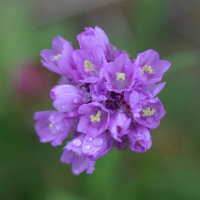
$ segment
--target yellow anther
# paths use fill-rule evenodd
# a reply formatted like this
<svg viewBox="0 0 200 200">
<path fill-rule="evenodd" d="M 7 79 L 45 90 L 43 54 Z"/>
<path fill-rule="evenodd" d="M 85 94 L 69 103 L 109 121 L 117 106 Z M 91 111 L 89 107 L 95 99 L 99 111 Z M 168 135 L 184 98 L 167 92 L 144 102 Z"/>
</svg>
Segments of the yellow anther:
<svg viewBox="0 0 200 200">
<path fill-rule="evenodd" d="M 126 74 L 122 73 L 117 72 L 116 75 L 117 76 L 116 80 L 119 80 L 120 79 L 124 81 L 125 79 L 125 75 Z"/>
<path fill-rule="evenodd" d="M 86 72 L 90 71 L 94 71 L 94 67 L 92 63 L 91 62 L 86 60 L 87 61 L 84 61 L 85 70 Z"/>
<path fill-rule="evenodd" d="M 52 131 L 53 127 L 53 123 L 50 123 L 49 126 L 49 127 Z"/>
<path fill-rule="evenodd" d="M 144 71 L 150 72 L 148 73 L 151 74 L 152 72 L 152 67 L 147 65 L 145 65 L 145 67 L 144 65 L 142 69 L 142 73 L 144 76 Z"/>
<path fill-rule="evenodd" d="M 80 156 L 80 154 L 76 152 L 74 153 L 79 156 Z"/>
<path fill-rule="evenodd" d="M 53 57 L 55 58 L 53 59 L 58 60 L 59 57 L 61 57 L 61 54 L 59 54 Z"/>
<path fill-rule="evenodd" d="M 100 121 L 101 111 L 98 111 L 96 115 L 97 116 L 92 115 L 90 116 L 91 120 L 91 122 L 96 122 Z"/>
<path fill-rule="evenodd" d="M 143 117 L 148 116 L 152 116 L 156 111 L 157 113 L 157 109 L 153 108 L 151 112 L 150 109 L 150 105 L 148 108 L 144 109 L 143 110 L 143 114 L 142 115 Z"/>
</svg>

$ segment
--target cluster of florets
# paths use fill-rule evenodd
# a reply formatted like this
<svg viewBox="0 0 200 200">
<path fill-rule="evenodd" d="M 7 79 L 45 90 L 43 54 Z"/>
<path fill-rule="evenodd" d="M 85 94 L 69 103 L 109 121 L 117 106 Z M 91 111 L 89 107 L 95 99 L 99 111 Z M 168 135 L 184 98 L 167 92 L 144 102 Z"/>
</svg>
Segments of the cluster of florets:
<svg viewBox="0 0 200 200">
<path fill-rule="evenodd" d="M 74 174 L 78 174 L 85 170 L 89 173 L 93 172 L 95 163 L 97 159 L 106 155 L 113 149 L 124 149 L 128 146 L 132 151 L 143 152 L 149 149 L 152 144 L 150 130 L 157 128 L 166 112 L 159 98 L 155 97 L 163 88 L 165 83 L 154 84 L 162 80 L 162 76 L 169 68 L 171 63 L 164 60 L 159 60 L 159 54 L 153 50 L 148 50 L 142 53 L 139 53 L 136 59 L 131 59 L 128 53 L 117 49 L 109 43 L 109 39 L 103 30 L 98 27 L 84 29 L 86 30 L 77 36 L 81 48 L 74 50 L 71 43 L 58 36 L 54 38 L 52 44 L 53 50 L 43 50 L 41 53 L 42 59 L 42 64 L 50 70 L 62 76 L 58 84 L 53 88 L 50 93 L 55 110 L 50 111 L 36 112 L 34 118 L 36 121 L 35 128 L 41 142 L 50 142 L 54 146 L 61 145 L 64 139 L 68 138 L 70 133 L 72 140 L 68 141 L 60 161 L 67 164 L 72 164 L 72 170 Z"/>
</svg>

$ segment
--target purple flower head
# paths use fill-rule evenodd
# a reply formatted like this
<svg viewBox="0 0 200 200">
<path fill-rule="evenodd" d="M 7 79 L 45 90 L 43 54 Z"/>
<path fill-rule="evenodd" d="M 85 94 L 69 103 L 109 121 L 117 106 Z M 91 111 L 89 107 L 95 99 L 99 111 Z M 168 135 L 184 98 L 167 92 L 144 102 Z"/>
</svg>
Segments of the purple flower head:
<svg viewBox="0 0 200 200">
<path fill-rule="evenodd" d="M 99 158 L 104 156 L 108 153 L 109 153 L 112 147 L 111 137 L 107 134 L 104 132 L 103 132 L 95 138 L 89 135 L 86 135 L 83 141 L 82 150 L 84 154 L 88 156 L 91 160 L 97 160 Z"/>
<path fill-rule="evenodd" d="M 150 149 L 152 144 L 151 137 L 149 130 L 143 126 L 139 125 L 135 125 L 137 126 L 133 126 L 128 134 L 129 148 L 133 151 L 139 152 L 144 152 Z"/>
<path fill-rule="evenodd" d="M 110 117 L 109 110 L 105 108 L 102 104 L 96 102 L 92 102 L 94 103 L 84 104 L 79 107 L 78 113 L 83 115 L 80 120 L 77 129 L 77 131 L 82 132 L 91 136 L 95 138 L 96 137 L 105 131 L 108 127 L 108 125 L 110 121 Z"/>
<path fill-rule="evenodd" d="M 34 120 L 38 120 L 34 126 L 37 133 L 40 139 L 40 142 L 45 142 L 43 143 L 50 142 L 54 146 L 61 145 L 63 140 L 69 136 L 69 132 L 70 132 L 74 125 L 74 124 L 73 120 L 67 119 L 65 116 L 65 114 L 57 111 L 43 111 L 41 112 L 36 112 L 34 116 Z"/>
<path fill-rule="evenodd" d="M 72 164 L 72 172 L 77 175 L 84 171 L 85 170 L 87 170 L 86 173 L 90 174 L 92 173 L 94 169 L 95 161 L 90 160 L 87 156 L 85 156 L 82 150 L 82 143 L 85 136 L 86 135 L 82 134 L 81 135 L 75 138 L 70 142 L 68 142 L 66 146 L 64 148 L 64 152 L 60 160 L 61 160 L 61 162 L 68 164 Z"/>
<path fill-rule="evenodd" d="M 122 54 L 113 62 L 112 62 L 105 64 L 104 65 L 101 70 L 101 77 L 105 77 L 106 81 L 105 84 L 108 90 L 110 91 L 114 91 L 118 93 L 120 93 L 123 91 L 129 91 L 135 82 L 135 79 L 136 69 L 127 56 L 127 54 Z"/>
<path fill-rule="evenodd" d="M 43 50 L 41 53 L 43 65 L 54 72 L 59 73 L 62 77 L 57 85 L 52 88 L 50 95 L 53 101 L 53 107 L 58 111 L 47 111 L 35 113 L 34 119 L 36 120 L 35 129 L 39 137 L 41 142 L 50 142 L 54 146 L 60 145 L 64 139 L 68 137 L 71 131 L 71 141 L 64 147 L 64 151 L 60 161 L 67 164 L 72 164 L 72 170 L 74 174 L 79 174 L 85 170 L 87 174 L 93 172 L 95 163 L 97 159 L 106 155 L 113 149 L 124 150 L 129 146 L 132 151 L 143 152 L 151 148 L 152 143 L 150 134 L 150 130 L 158 127 L 160 120 L 166 113 L 161 102 L 157 96 L 160 91 L 164 88 L 166 82 L 155 84 L 161 80 L 163 75 L 169 68 L 171 63 L 164 60 L 160 60 L 159 55 L 155 50 L 149 50 L 138 54 L 137 59 L 132 59 L 128 52 L 118 49 L 109 43 L 109 39 L 103 30 L 98 27 L 93 28 L 85 28 L 85 31 L 77 36 L 80 45 L 80 49 L 73 49 L 70 43 L 58 36 L 54 38 L 52 44 L 53 50 Z"/>
<path fill-rule="evenodd" d="M 134 115 L 134 119 L 137 123 L 146 127 L 150 129 L 154 129 L 158 127 L 160 123 L 160 119 L 163 118 L 166 113 L 166 112 L 163 108 L 163 106 L 161 102 L 158 97 L 154 98 L 150 98 L 147 104 L 143 106 L 143 107 L 139 113 L 137 114 L 139 115 Z"/>
<path fill-rule="evenodd" d="M 77 36 L 78 42 L 79 40 L 80 48 L 83 50 L 90 52 L 93 47 L 97 45 L 103 47 L 104 54 L 107 56 L 111 55 L 110 54 L 109 45 L 109 40 L 107 36 L 103 30 L 97 26 L 96 25 L 95 29 L 91 28 L 85 28 L 85 32 L 83 32 Z"/>
<path fill-rule="evenodd" d="M 113 113 L 115 114 L 111 115 L 110 120 L 109 129 L 112 137 L 116 140 L 120 142 L 122 142 L 121 137 L 129 133 L 130 130 L 129 129 L 130 124 L 132 120 L 127 115 L 123 113 Z"/>
<path fill-rule="evenodd" d="M 155 51 L 150 49 L 142 53 L 139 53 L 134 63 L 138 68 L 139 71 L 138 76 L 138 81 L 142 84 L 146 85 L 148 84 L 152 84 L 161 81 L 162 77 L 163 74 L 168 70 L 171 65 L 172 64 L 168 61 L 164 60 L 159 60 L 159 54 Z"/>
<path fill-rule="evenodd" d="M 73 48 L 69 42 L 65 40 L 61 37 L 60 36 L 56 36 L 53 40 L 52 42 L 52 46 L 53 50 L 48 50 L 48 49 L 41 51 L 40 56 L 45 60 L 41 60 L 42 64 L 50 70 L 56 73 L 63 75 L 67 75 L 67 70 L 66 72 L 62 70 L 59 66 L 59 62 L 62 56 L 63 52 L 62 52 L 64 49 L 69 52 L 72 52 L 73 50 Z M 71 63 L 67 64 L 70 65 L 70 64 Z"/>
</svg>

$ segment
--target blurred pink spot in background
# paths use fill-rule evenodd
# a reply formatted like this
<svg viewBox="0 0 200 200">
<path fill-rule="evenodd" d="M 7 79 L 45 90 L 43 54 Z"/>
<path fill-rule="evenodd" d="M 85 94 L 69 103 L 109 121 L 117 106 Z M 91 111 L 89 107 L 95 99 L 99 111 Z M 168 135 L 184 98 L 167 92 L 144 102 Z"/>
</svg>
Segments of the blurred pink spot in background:
<svg viewBox="0 0 200 200">
<path fill-rule="evenodd" d="M 13 82 L 13 88 L 16 93 L 25 97 L 35 97 L 43 94 L 48 89 L 46 88 L 50 88 L 51 83 L 48 71 L 42 67 L 39 63 L 33 61 L 30 61 L 23 63 L 21 67 L 19 68 L 17 72 L 14 73 Z"/>
</svg>

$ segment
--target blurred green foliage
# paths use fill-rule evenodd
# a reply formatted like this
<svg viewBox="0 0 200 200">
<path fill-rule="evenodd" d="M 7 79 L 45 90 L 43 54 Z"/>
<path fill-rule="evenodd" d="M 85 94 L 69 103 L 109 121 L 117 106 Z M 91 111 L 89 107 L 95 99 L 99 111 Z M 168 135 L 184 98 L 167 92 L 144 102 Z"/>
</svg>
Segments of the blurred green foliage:
<svg viewBox="0 0 200 200">
<path fill-rule="evenodd" d="M 91 176 L 83 173 L 79 177 L 72 174 L 70 165 L 64 165 L 59 160 L 62 154 L 63 145 L 55 148 L 48 144 L 40 144 L 33 128 L 34 122 L 32 118 L 35 111 L 52 109 L 51 102 L 47 92 L 41 97 L 26 99 L 15 92 L 13 88 L 13 78 L 15 73 L 19 68 L 20 63 L 28 59 L 40 61 L 39 52 L 43 49 L 51 48 L 51 41 L 56 35 L 60 35 L 73 43 L 74 47 L 79 48 L 75 37 L 83 29 L 79 20 L 82 16 L 76 16 L 37 27 L 33 17 L 33 2 L 17 1 L 0 2 L 0 22 L 1 26 L 0 35 L 0 89 L 1 93 L 0 100 L 0 145 L 1 149 L 0 170 L 0 199 L 5 200 L 80 200 L 94 199 L 99 200 L 130 199 L 134 200 L 153 199 L 165 200 L 178 199 L 184 200 L 193 199 L 200 199 L 200 192 L 199 188 L 200 182 L 200 129 L 199 122 L 200 104 L 199 53 L 196 48 L 185 51 L 177 51 L 173 50 L 169 54 L 171 34 L 165 1 L 155 0 L 150 1 L 146 0 L 129 1 L 126 15 L 134 42 L 127 40 L 126 36 L 120 38 L 112 36 L 112 26 L 109 31 L 109 37 L 115 46 L 129 51 L 133 58 L 138 53 L 150 48 L 161 49 L 161 59 L 166 59 L 172 62 L 171 68 L 164 76 L 163 81 L 167 82 L 165 89 L 159 95 L 167 111 L 165 118 L 161 120 L 161 124 L 157 129 L 152 131 L 153 146 L 147 153 L 139 154 L 127 150 L 122 152 L 114 151 L 105 157 L 98 160 L 96 164 L 96 169 Z M 55 77 L 51 74 L 53 81 L 52 86 L 56 84 L 57 76 Z"/>
</svg>

